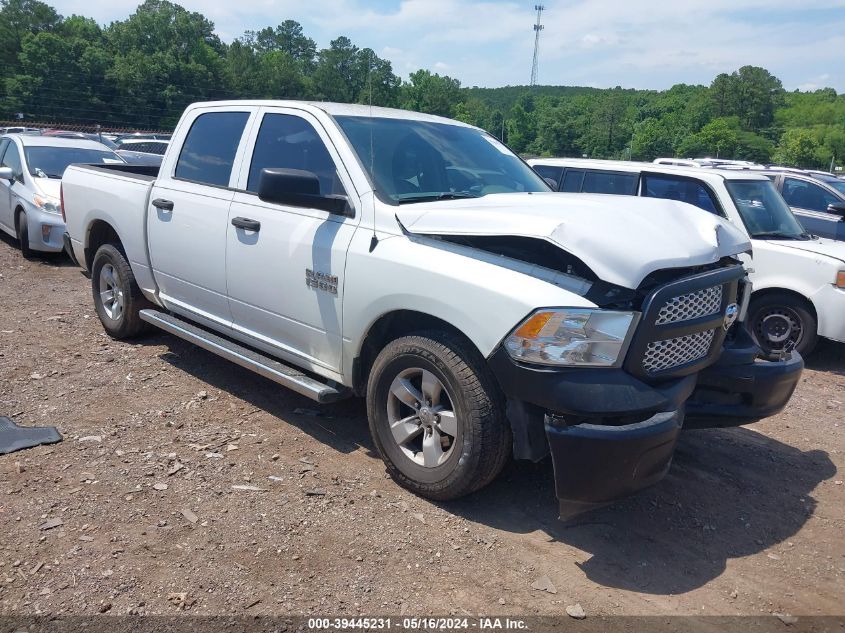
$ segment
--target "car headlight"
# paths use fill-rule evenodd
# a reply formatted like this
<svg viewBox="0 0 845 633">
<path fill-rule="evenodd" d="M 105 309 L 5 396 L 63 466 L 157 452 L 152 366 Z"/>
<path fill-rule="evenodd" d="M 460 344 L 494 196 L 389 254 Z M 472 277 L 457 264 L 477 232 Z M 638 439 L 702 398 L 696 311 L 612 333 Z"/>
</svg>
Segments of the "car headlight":
<svg viewBox="0 0 845 633">
<path fill-rule="evenodd" d="M 633 331 L 639 318 L 639 313 L 590 309 L 542 309 L 535 312 L 514 330 L 505 341 L 505 348 L 513 359 L 521 362 L 548 365 L 612 367 L 622 362 Z"/>
<path fill-rule="evenodd" d="M 61 210 L 58 201 L 53 199 L 35 194 L 33 198 L 34 204 L 41 210 L 48 213 L 52 213 L 57 215 L 61 215 Z"/>
</svg>

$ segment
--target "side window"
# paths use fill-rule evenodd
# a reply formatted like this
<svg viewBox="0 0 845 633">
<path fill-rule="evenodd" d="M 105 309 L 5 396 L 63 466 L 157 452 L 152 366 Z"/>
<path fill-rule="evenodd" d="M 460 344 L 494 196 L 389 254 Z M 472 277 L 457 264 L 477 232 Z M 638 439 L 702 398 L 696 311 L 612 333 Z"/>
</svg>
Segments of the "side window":
<svg viewBox="0 0 845 633">
<path fill-rule="evenodd" d="M 10 142 L 8 138 L 2 138 L 4 139 L 0 139 L 0 159 L 1 159 L 7 147 Z"/>
<path fill-rule="evenodd" d="M 175 170 L 175 177 L 200 183 L 225 187 L 228 186 L 238 146 L 249 116 L 247 112 L 214 112 L 202 114 L 195 119 L 185 139 Z"/>
<path fill-rule="evenodd" d="M 563 168 L 545 165 L 534 165 L 532 169 L 543 178 L 552 180 L 560 185 L 560 178 L 563 172 Z"/>
<path fill-rule="evenodd" d="M 312 172 L 320 179 L 320 195 L 345 194 L 334 162 L 325 145 L 311 124 L 299 116 L 283 114 L 265 114 L 256 141 L 248 178 L 247 191 L 255 193 L 258 189 L 261 170 L 265 168 L 285 168 Z"/>
<path fill-rule="evenodd" d="M 584 171 L 578 170 L 567 169 L 562 183 L 560 189 L 563 192 L 581 192 L 581 185 L 584 178 Z"/>
<path fill-rule="evenodd" d="M 11 168 L 15 176 L 15 180 L 22 182 L 23 180 L 23 168 L 20 153 L 15 143 L 9 142 L 8 148 L 3 156 L 2 162 L 2 166 Z"/>
<path fill-rule="evenodd" d="M 840 202 L 837 197 L 815 184 L 805 181 L 792 178 L 785 178 L 782 193 L 784 199 L 790 207 L 794 207 L 804 209 L 818 211 L 826 211 L 829 204 Z"/>
<path fill-rule="evenodd" d="M 624 195 L 635 195 L 637 182 L 639 174 L 631 173 L 600 171 L 587 171 L 582 184 L 581 191 L 585 193 L 594 193 Z"/>
<path fill-rule="evenodd" d="M 719 208 L 710 191 L 704 184 L 697 180 L 666 175 L 644 174 L 644 196 L 682 201 L 686 203 L 691 204 L 711 213 L 720 215 Z"/>
</svg>

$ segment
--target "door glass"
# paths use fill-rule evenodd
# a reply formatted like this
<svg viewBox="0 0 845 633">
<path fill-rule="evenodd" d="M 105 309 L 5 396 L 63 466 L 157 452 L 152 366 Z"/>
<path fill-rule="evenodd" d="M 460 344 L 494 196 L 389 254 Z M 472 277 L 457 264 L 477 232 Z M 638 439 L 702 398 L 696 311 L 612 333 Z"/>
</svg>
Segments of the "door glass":
<svg viewBox="0 0 845 633">
<path fill-rule="evenodd" d="M 563 169 L 562 167 L 557 167 L 545 165 L 534 165 L 533 168 L 539 175 L 545 179 L 549 179 L 559 184 Z"/>
<path fill-rule="evenodd" d="M 581 184 L 584 177 L 584 172 L 579 170 L 573 170 L 567 169 L 562 183 L 560 189 L 563 192 L 581 192 Z"/>
<path fill-rule="evenodd" d="M 634 195 L 639 174 L 631 173 L 600 171 L 587 171 L 582 184 L 581 191 L 585 193 L 595 193 L 625 195 Z"/>
<path fill-rule="evenodd" d="M 249 116 L 247 112 L 214 112 L 200 115 L 193 123 L 183 145 L 175 170 L 175 177 L 200 183 L 225 187 L 228 186 L 238 146 Z"/>
<path fill-rule="evenodd" d="M 720 214 L 719 209 L 710 191 L 704 184 L 697 180 L 666 175 L 644 174 L 644 196 L 681 201 L 698 207 L 715 214 Z"/>
<path fill-rule="evenodd" d="M 7 150 L 3 156 L 2 162 L 2 166 L 11 168 L 15 176 L 15 180 L 22 182 L 23 174 L 22 162 L 19 151 L 16 145 L 10 142 Z"/>
<path fill-rule="evenodd" d="M 783 197 L 789 206 L 804 209 L 816 211 L 827 211 L 828 205 L 834 203 L 841 202 L 834 195 L 826 191 L 821 187 L 815 184 L 805 181 L 792 178 L 785 178 L 783 188 Z"/>
<path fill-rule="evenodd" d="M 335 164 L 325 145 L 311 124 L 299 116 L 280 114 L 266 114 L 263 119 L 256 142 L 248 177 L 247 190 L 253 193 L 257 192 L 262 168 L 279 168 L 301 170 L 314 173 L 320 181 L 320 194 L 324 196 L 335 194 L 346 194 L 340 181 Z"/>
<path fill-rule="evenodd" d="M 2 138 L 4 139 L 0 139 L 0 157 L 2 157 L 7 147 L 10 142 L 8 138 Z"/>
</svg>

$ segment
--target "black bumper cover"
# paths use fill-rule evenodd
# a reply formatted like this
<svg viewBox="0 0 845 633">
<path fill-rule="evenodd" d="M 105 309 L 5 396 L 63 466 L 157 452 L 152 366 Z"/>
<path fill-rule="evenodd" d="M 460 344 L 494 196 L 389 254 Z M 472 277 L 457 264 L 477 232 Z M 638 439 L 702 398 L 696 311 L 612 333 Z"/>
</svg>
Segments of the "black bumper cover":
<svg viewBox="0 0 845 633">
<path fill-rule="evenodd" d="M 66 231 L 63 235 L 63 248 L 65 252 L 76 266 L 80 266 L 79 262 L 78 262 L 71 244 L 71 240 L 69 235 Z"/>
<path fill-rule="evenodd" d="M 656 483 L 668 472 L 681 429 L 740 425 L 775 414 L 785 406 L 800 378 L 803 362 L 796 353 L 790 360 L 773 363 L 755 360 L 758 349 L 739 336 L 717 364 L 699 374 L 651 385 L 638 380 L 621 369 L 551 369 L 520 365 L 513 361 L 504 349 L 499 349 L 490 359 L 490 365 L 509 401 L 508 412 L 514 432 L 514 454 L 516 458 L 540 459 L 549 451 L 553 462 L 557 495 L 561 502 L 561 516 L 571 516 L 591 507 L 613 501 Z"/>
</svg>

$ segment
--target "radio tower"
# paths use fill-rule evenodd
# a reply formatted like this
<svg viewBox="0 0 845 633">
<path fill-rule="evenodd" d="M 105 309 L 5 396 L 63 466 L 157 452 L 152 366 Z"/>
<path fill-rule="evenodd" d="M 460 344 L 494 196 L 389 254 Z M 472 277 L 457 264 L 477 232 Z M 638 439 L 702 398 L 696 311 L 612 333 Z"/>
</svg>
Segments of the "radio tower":
<svg viewBox="0 0 845 633">
<path fill-rule="evenodd" d="M 544 27 L 541 23 L 541 17 L 542 13 L 546 8 L 542 5 L 535 5 L 535 9 L 537 13 L 536 23 L 534 24 L 535 38 L 533 60 L 530 83 L 533 88 L 537 83 L 538 73 L 539 51 L 540 34 Z"/>
</svg>

